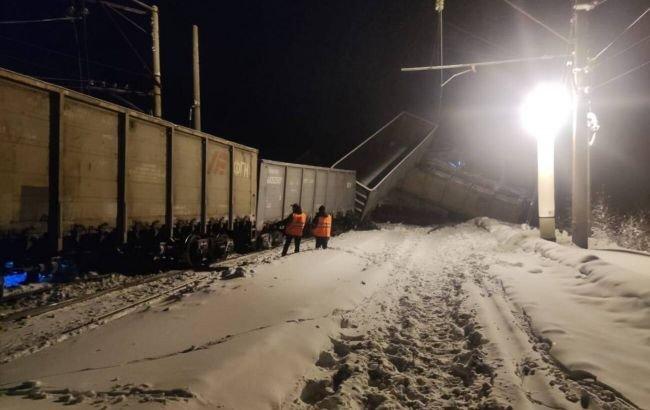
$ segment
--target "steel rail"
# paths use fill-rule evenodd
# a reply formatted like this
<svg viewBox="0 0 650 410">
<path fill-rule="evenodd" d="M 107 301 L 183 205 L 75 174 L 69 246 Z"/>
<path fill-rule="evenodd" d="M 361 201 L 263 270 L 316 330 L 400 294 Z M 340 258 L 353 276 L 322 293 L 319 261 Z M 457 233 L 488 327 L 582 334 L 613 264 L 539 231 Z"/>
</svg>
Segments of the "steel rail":
<svg viewBox="0 0 650 410">
<path fill-rule="evenodd" d="M 118 291 L 149 283 L 184 273 L 187 271 L 179 270 L 172 270 L 170 271 L 154 275 L 132 282 L 115 286 L 101 291 L 56 303 L 26 309 L 12 313 L 0 318 L 0 322 L 6 322 L 20 320 L 29 317 L 34 317 L 73 305 L 90 300 Z M 241 255 L 220 261 L 210 265 L 210 269 L 216 269 L 248 257 L 258 256 L 270 250 L 267 250 Z M 17 295 L 11 300 L 17 300 L 21 298 L 36 294 L 43 293 L 53 288 L 48 288 L 36 291 Z"/>
<path fill-rule="evenodd" d="M 140 285 L 148 283 L 182 273 L 182 271 L 174 270 L 150 276 L 130 283 L 122 284 L 97 292 L 70 299 L 60 302 L 30 308 L 9 314 L 1 318 L 0 321 L 6 322 L 20 320 L 29 317 L 34 317 L 72 305 L 97 298 L 101 296 Z M 31 292 L 22 295 L 26 297 L 35 294 Z M 42 293 L 53 288 L 48 288 L 37 293 Z M 16 297 L 19 299 L 20 295 Z"/>
</svg>

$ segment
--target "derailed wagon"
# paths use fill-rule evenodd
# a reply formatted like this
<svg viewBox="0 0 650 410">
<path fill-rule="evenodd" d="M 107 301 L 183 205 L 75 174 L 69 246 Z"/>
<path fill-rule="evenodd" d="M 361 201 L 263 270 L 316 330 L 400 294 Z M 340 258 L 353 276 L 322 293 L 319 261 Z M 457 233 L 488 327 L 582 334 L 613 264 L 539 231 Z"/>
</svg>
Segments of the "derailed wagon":
<svg viewBox="0 0 650 410">
<path fill-rule="evenodd" d="M 6 266 L 28 266 L 42 264 L 49 256 L 57 255 L 59 265 L 72 254 L 80 269 L 112 268 L 118 252 L 138 262 L 145 255 L 161 260 L 182 258 L 194 265 L 224 254 L 236 238 L 240 247 L 246 247 L 245 237 L 250 242 L 256 210 L 257 168 L 258 150 L 184 127 L 79 93 L 0 69 L 0 208 L 1 256 Z M 41 271 L 52 267 L 40 266 Z"/>
</svg>

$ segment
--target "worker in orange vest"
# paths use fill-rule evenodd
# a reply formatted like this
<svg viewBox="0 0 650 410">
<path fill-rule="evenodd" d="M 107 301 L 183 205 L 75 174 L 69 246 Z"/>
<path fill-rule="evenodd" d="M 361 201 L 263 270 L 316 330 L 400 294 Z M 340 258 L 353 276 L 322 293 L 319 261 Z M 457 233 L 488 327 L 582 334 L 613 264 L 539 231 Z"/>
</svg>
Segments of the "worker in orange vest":
<svg viewBox="0 0 650 410">
<path fill-rule="evenodd" d="M 295 251 L 296 253 L 300 251 L 300 244 L 304 229 L 307 219 L 307 215 L 302 210 L 299 204 L 292 204 L 292 214 L 284 220 L 285 230 L 284 232 L 286 237 L 282 253 L 282 257 L 286 255 L 292 240 L 293 239 L 295 243 Z"/>
<path fill-rule="evenodd" d="M 325 206 L 321 205 L 312 223 L 312 233 L 316 240 L 316 249 L 322 248 L 327 249 L 329 239 L 331 235 L 332 216 L 326 212 Z"/>
</svg>

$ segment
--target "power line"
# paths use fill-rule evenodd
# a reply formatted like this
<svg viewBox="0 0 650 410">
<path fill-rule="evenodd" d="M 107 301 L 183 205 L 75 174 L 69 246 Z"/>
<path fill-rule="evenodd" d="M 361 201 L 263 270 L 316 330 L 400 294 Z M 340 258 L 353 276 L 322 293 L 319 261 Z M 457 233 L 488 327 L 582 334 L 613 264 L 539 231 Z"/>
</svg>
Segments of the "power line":
<svg viewBox="0 0 650 410">
<path fill-rule="evenodd" d="M 630 24 L 619 34 L 604 48 L 591 59 L 592 62 L 595 61 L 604 53 L 615 43 L 633 27 L 649 12 L 650 12 L 650 8 L 648 8 Z"/>
<path fill-rule="evenodd" d="M 83 80 L 70 78 L 52 77 L 36 76 L 38 79 L 47 81 L 68 82 L 83 83 L 87 80 Z"/>
<path fill-rule="evenodd" d="M 134 21 L 127 16 L 125 15 L 112 5 L 112 3 L 108 2 L 101 1 L 102 4 L 106 4 L 111 10 L 123 18 L 136 28 L 145 34 L 149 34 L 147 30 L 146 30 Z"/>
<path fill-rule="evenodd" d="M 79 17 L 59 17 L 57 18 L 36 19 L 26 20 L 1 21 L 0 22 L 1 25 L 23 24 L 40 23 L 52 22 L 73 21 L 79 19 Z"/>
<path fill-rule="evenodd" d="M 143 66 L 149 73 L 153 74 L 151 69 L 140 54 L 137 49 L 132 43 L 119 25 L 115 20 L 109 11 L 108 11 L 106 6 L 102 2 L 101 4 L 104 11 L 125 41 L 139 60 Z"/>
<path fill-rule="evenodd" d="M 45 69 L 51 72 L 55 72 L 55 71 L 52 66 L 43 64 L 40 64 L 34 61 L 32 60 L 34 59 L 29 60 L 7 54 L 0 54 L 0 56 L 15 60 L 19 62 L 43 69 Z"/>
<path fill-rule="evenodd" d="M 87 18 L 88 12 L 85 6 L 86 6 L 85 0 L 82 0 L 82 10 L 83 20 L 82 20 L 84 40 L 85 61 L 86 71 L 86 77 L 91 78 L 90 67 L 88 60 L 89 56 L 88 47 L 88 37 L 87 22 Z"/>
<path fill-rule="evenodd" d="M 499 65 L 523 62 L 528 62 L 544 60 L 549 60 L 563 58 L 567 58 L 569 55 L 546 55 L 546 56 L 512 59 L 482 62 L 435 66 L 413 67 L 402 68 L 401 72 L 424 71 L 439 70 L 465 68 Z"/>
<path fill-rule="evenodd" d="M 462 71 L 454 74 L 445 81 L 442 83 L 441 87 L 443 87 L 447 84 L 453 79 L 468 73 L 473 72 L 475 73 L 476 71 L 474 65 L 472 68 L 465 70 Z"/>
<path fill-rule="evenodd" d="M 593 64 L 594 67 L 599 65 L 616 57 L 632 49 L 650 39 L 650 35 L 647 36 L 641 39 L 624 49 L 605 59 L 600 61 Z"/>
<path fill-rule="evenodd" d="M 591 86 L 591 90 L 595 90 L 600 88 L 608 84 L 626 76 L 650 64 L 650 60 L 647 61 L 623 73 L 613 77 L 603 82 L 592 87 Z"/>
<path fill-rule="evenodd" d="M 501 51 L 509 52 L 506 48 L 505 48 L 471 32 L 455 24 L 450 22 L 447 20 L 445 24 L 459 32 L 464 34 L 474 39 Z"/>
<path fill-rule="evenodd" d="M 557 37 L 561 39 L 568 44 L 570 42 L 567 38 L 556 31 L 520 7 L 514 4 L 509 0 L 502 0 L 507 4 L 514 9 L 523 15 L 539 25 Z"/>
<path fill-rule="evenodd" d="M 152 10 L 152 7 L 138 0 L 129 0 L 132 2 L 150 11 Z"/>
<path fill-rule="evenodd" d="M 113 8 L 118 9 L 132 13 L 141 15 L 145 15 L 149 12 L 147 11 L 117 4 L 106 0 L 85 0 L 87 1 L 95 4 L 99 3 L 103 3 L 112 7 Z M 147 10 L 151 10 L 151 8 L 147 6 Z"/>
<path fill-rule="evenodd" d="M 37 49 L 65 57 L 73 59 L 77 59 L 77 56 L 67 53 L 45 47 L 31 43 L 9 37 L 0 34 L 0 38 L 19 44 Z M 148 75 L 119 67 L 87 59 L 86 60 L 87 62 L 94 65 L 130 74 L 144 77 L 148 77 Z"/>
<path fill-rule="evenodd" d="M 77 49 L 77 53 L 78 57 L 77 58 L 79 77 L 80 83 L 82 84 L 81 88 L 83 92 L 83 77 L 82 64 L 81 49 L 79 41 L 76 23 L 73 20 L 72 25 L 74 33 L 75 42 Z"/>
</svg>

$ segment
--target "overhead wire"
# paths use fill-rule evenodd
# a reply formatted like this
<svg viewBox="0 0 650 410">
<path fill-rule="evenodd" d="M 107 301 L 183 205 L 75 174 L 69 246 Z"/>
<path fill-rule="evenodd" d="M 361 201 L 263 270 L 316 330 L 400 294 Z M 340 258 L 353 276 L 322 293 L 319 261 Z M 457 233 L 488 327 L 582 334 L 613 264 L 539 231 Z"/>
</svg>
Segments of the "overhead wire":
<svg viewBox="0 0 650 410">
<path fill-rule="evenodd" d="M 55 71 L 53 67 L 49 65 L 41 64 L 36 62 L 32 59 L 25 59 L 12 55 L 1 53 L 0 52 L 0 56 L 15 60 L 21 63 L 26 64 L 53 72 Z"/>
<path fill-rule="evenodd" d="M 536 57 L 531 57 L 511 59 L 479 62 L 434 66 L 412 67 L 405 67 L 400 70 L 404 72 L 451 69 L 460 68 L 467 68 L 483 66 L 488 66 L 508 64 L 514 63 L 556 59 L 569 57 L 566 53 L 561 55 L 547 55 Z"/>
<path fill-rule="evenodd" d="M 103 3 L 117 9 L 123 10 L 132 13 L 136 14 L 145 15 L 151 10 L 151 7 L 149 7 L 145 10 L 134 8 L 127 6 L 126 6 L 109 1 L 105 0 L 85 0 L 92 3 Z"/>
<path fill-rule="evenodd" d="M 59 17 L 57 18 L 36 19 L 26 20 L 0 21 L 0 25 L 25 24 L 38 23 L 52 22 L 71 21 L 80 19 L 77 17 Z"/>
<path fill-rule="evenodd" d="M 80 83 L 82 84 L 81 89 L 84 90 L 83 85 L 83 76 L 82 63 L 81 48 L 78 36 L 77 27 L 76 23 L 73 19 L 72 24 L 72 26 L 74 34 L 75 42 L 77 50 L 77 60 L 79 76 Z"/>
<path fill-rule="evenodd" d="M 147 30 L 146 30 L 130 18 L 118 10 L 118 9 L 111 5 L 113 3 L 102 1 L 99 2 L 107 6 L 114 12 L 123 18 L 137 29 L 145 34 L 149 34 Z"/>
<path fill-rule="evenodd" d="M 620 33 L 616 37 L 591 59 L 592 62 L 596 61 L 614 44 L 622 37 L 640 21 L 646 14 L 650 12 L 650 7 L 649 7 L 631 23 Z M 503 0 L 506 1 L 508 0 Z"/>
<path fill-rule="evenodd" d="M 484 44 L 492 47 L 501 51 L 507 52 L 509 51 L 505 48 L 484 38 L 473 33 L 447 20 L 446 19 L 445 24 L 459 32 L 464 34 Z"/>
<path fill-rule="evenodd" d="M 67 82 L 84 83 L 87 81 L 85 80 L 76 79 L 70 78 L 52 77 L 42 76 L 36 76 L 38 79 L 48 81 Z"/>
<path fill-rule="evenodd" d="M 507 4 L 514 9 L 532 21 L 544 28 L 551 33 L 565 42 L 567 43 L 571 42 L 566 37 L 559 33 L 555 30 L 520 7 L 513 3 L 509 0 L 502 0 Z"/>
<path fill-rule="evenodd" d="M 647 36 L 637 41 L 631 45 L 605 59 L 599 61 L 594 64 L 592 64 L 592 67 L 596 67 L 605 62 L 617 57 L 622 54 L 630 50 L 647 41 L 650 39 L 650 35 L 647 35 Z"/>
<path fill-rule="evenodd" d="M 2 35 L 0 33 L 0 38 L 20 44 L 25 46 L 30 47 L 44 51 L 64 57 L 73 59 L 77 59 L 77 56 L 35 44 Z M 96 66 L 114 70 L 117 71 L 130 74 L 145 77 L 149 77 L 146 74 L 108 64 L 87 59 L 88 63 Z"/>
<path fill-rule="evenodd" d="M 108 10 L 106 6 L 102 3 L 100 3 L 104 11 L 125 41 L 128 44 L 132 51 L 136 56 L 143 66 L 149 73 L 153 75 L 153 71 L 146 62 L 137 49 L 130 40 Z"/>
<path fill-rule="evenodd" d="M 88 39 L 87 18 L 88 14 L 87 13 L 86 4 L 85 0 L 82 0 L 82 12 L 83 17 L 82 21 L 83 27 L 83 36 L 85 56 L 86 76 L 89 80 L 91 76 L 90 69 L 90 65 L 88 61 L 89 57 L 88 44 Z"/>
<path fill-rule="evenodd" d="M 131 2 L 136 4 L 148 10 L 152 10 L 152 7 L 138 0 L 130 0 Z"/>
<path fill-rule="evenodd" d="M 650 64 L 650 60 L 647 61 L 622 73 L 594 86 L 590 87 L 591 90 L 595 90 L 600 88 L 608 84 L 626 76 L 634 72 L 639 70 L 644 67 Z"/>
</svg>

